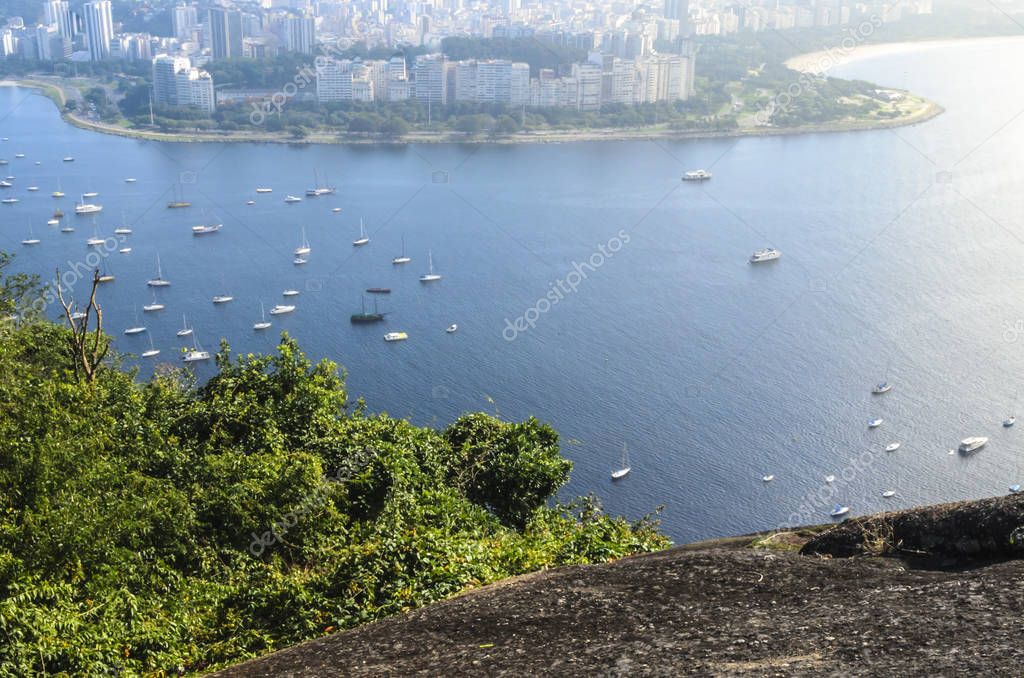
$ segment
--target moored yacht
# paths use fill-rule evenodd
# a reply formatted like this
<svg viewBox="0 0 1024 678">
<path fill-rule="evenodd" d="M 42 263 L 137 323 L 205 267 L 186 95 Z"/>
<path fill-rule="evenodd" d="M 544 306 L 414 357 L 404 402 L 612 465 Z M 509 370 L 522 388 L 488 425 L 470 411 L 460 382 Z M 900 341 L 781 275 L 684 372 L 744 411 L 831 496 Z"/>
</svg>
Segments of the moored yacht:
<svg viewBox="0 0 1024 678">
<path fill-rule="evenodd" d="M 709 171 L 702 169 L 695 170 L 686 172 L 682 177 L 683 181 L 704 181 L 712 179 L 712 175 Z"/>
<path fill-rule="evenodd" d="M 781 252 L 775 248 L 765 248 L 755 251 L 750 258 L 750 263 L 759 263 L 771 261 L 779 259 L 781 256 Z"/>
<path fill-rule="evenodd" d="M 408 334 L 405 332 L 400 331 L 396 332 L 389 332 L 384 335 L 384 340 L 387 342 L 393 342 L 402 341 L 408 339 Z"/>
<path fill-rule="evenodd" d="M 278 315 L 290 313 L 295 310 L 296 306 L 292 305 L 278 304 L 273 307 L 269 312 L 272 315 Z"/>
<path fill-rule="evenodd" d="M 961 441 L 958 449 L 960 452 L 965 454 L 977 451 L 986 445 L 989 440 L 989 437 L 979 436 L 967 437 Z"/>
</svg>

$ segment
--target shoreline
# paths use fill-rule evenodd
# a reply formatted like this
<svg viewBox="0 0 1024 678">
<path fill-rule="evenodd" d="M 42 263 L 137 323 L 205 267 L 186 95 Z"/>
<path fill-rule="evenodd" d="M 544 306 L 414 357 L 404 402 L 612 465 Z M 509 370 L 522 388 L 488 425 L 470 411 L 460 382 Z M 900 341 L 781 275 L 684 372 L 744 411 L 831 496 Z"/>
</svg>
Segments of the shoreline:
<svg viewBox="0 0 1024 678">
<path fill-rule="evenodd" d="M 791 57 L 783 63 L 786 67 L 799 72 L 818 75 L 827 72 L 832 68 L 863 60 L 946 47 L 969 45 L 996 44 L 1004 42 L 1016 42 L 1024 40 L 1022 35 L 1006 36 L 913 40 L 909 41 L 858 45 L 850 49 L 840 47 L 801 54 Z"/>
<path fill-rule="evenodd" d="M 63 110 L 67 98 L 60 84 L 43 79 L 0 79 L 0 87 L 23 87 L 38 90 L 54 102 L 64 122 L 84 130 L 142 140 L 177 143 L 271 143 L 297 145 L 384 145 L 393 146 L 413 144 L 536 144 L 620 141 L 658 141 L 780 136 L 883 130 L 923 123 L 943 113 L 945 108 L 936 103 L 908 92 L 905 93 L 920 103 L 918 109 L 901 118 L 869 120 L 843 120 L 824 124 L 795 127 L 751 127 L 720 131 L 659 129 L 647 127 L 575 130 L 552 130 L 523 132 L 501 137 L 469 136 L 456 132 L 411 132 L 399 139 L 372 137 L 350 137 L 346 134 L 314 133 L 300 140 L 283 133 L 224 131 L 183 133 L 132 129 L 86 119 Z M 792 57 L 783 63 L 795 71 L 814 74 L 826 72 L 831 68 L 858 60 L 958 44 L 1024 39 L 1021 35 L 1004 37 L 917 41 L 858 46 L 844 53 L 839 50 L 812 52 Z"/>
</svg>

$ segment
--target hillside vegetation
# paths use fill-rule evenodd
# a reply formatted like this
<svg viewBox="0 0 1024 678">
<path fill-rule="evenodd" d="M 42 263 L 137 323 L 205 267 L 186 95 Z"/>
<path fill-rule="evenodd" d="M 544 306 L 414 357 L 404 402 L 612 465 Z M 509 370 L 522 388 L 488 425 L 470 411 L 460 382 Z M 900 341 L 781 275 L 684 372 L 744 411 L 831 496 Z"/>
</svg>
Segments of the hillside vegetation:
<svg viewBox="0 0 1024 678">
<path fill-rule="evenodd" d="M 568 480 L 571 463 L 560 456 L 556 431 L 535 419 L 511 424 L 482 413 L 466 414 L 443 430 L 432 430 L 349 404 L 342 373 L 328 360 L 313 364 L 286 334 L 274 355 L 233 356 L 225 343 L 217 356 L 218 374 L 198 385 L 187 370 L 162 365 L 153 379 L 142 383 L 111 354 L 90 377 L 73 359 L 74 336 L 66 326 L 28 318 L 24 310 L 41 292 L 30 278 L 2 275 L 9 258 L 0 260 L 0 357 L 0 675 L 128 673 L 162 675 L 197 672 L 407 610 L 498 579 L 556 565 L 604 561 L 669 545 L 650 518 L 634 523 L 604 515 L 592 498 L 556 503 L 552 497 Z"/>
</svg>

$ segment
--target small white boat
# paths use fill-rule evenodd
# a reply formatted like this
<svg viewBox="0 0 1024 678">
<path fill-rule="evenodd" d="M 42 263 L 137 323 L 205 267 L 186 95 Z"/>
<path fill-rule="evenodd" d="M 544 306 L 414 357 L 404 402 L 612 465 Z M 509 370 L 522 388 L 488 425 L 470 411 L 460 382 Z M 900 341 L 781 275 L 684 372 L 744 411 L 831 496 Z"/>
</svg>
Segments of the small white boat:
<svg viewBox="0 0 1024 678">
<path fill-rule="evenodd" d="M 150 335 L 149 333 L 150 349 L 146 350 L 141 353 L 141 357 L 145 358 L 154 357 L 160 353 L 160 350 L 155 348 L 153 342 L 151 333 Z"/>
<path fill-rule="evenodd" d="M 293 305 L 284 305 L 280 304 L 275 306 L 268 312 L 272 315 L 278 315 L 290 313 L 294 311 L 296 307 Z"/>
<path fill-rule="evenodd" d="M 54 219 L 50 219 L 47 221 L 47 225 L 51 226 L 55 226 L 59 225 L 60 221 L 59 219 L 53 218 Z"/>
<path fill-rule="evenodd" d="M 74 157 L 70 156 L 67 156 L 63 158 L 63 162 L 72 162 L 74 161 Z"/>
<path fill-rule="evenodd" d="M 125 247 L 118 249 L 119 253 L 123 254 L 127 254 L 131 253 L 132 249 L 131 247 Z"/>
<path fill-rule="evenodd" d="M 30 224 L 29 228 L 30 234 L 28 238 L 22 240 L 20 244 L 27 246 L 32 246 L 37 245 L 42 241 L 34 236 L 34 231 Z"/>
<path fill-rule="evenodd" d="M 458 326 L 457 324 L 453 324 L 446 328 L 446 332 L 450 334 L 454 333 L 458 330 Z"/>
<path fill-rule="evenodd" d="M 874 418 L 868 421 L 868 428 L 872 429 L 881 426 L 885 421 L 881 418 Z"/>
<path fill-rule="evenodd" d="M 98 192 L 93 191 L 89 191 L 82 194 L 83 199 L 84 198 L 93 198 L 98 196 Z"/>
<path fill-rule="evenodd" d="M 19 202 L 19 198 L 8 197 L 10 198 L 5 198 L 1 200 L 0 199 L 0 203 L 10 205 L 15 204 Z"/>
<path fill-rule="evenodd" d="M 183 353 L 183 361 L 187 363 L 207 360 L 211 357 L 210 353 L 202 349 L 199 345 L 195 333 L 192 334 L 193 344 L 192 349 L 188 350 Z"/>
<path fill-rule="evenodd" d="M 766 483 L 772 482 L 775 478 L 774 474 L 763 475 L 762 480 L 765 484 Z"/>
<path fill-rule="evenodd" d="M 749 259 L 750 263 L 760 263 L 772 261 L 779 259 L 781 256 L 781 252 L 775 248 L 764 248 L 754 252 Z"/>
<path fill-rule="evenodd" d="M 308 254 L 311 252 L 311 248 L 305 233 L 304 227 L 301 228 L 301 235 L 300 246 L 293 251 L 293 254 L 300 257 Z"/>
<path fill-rule="evenodd" d="M 338 207 L 332 208 L 332 213 L 340 213 L 342 210 L 342 208 Z"/>
<path fill-rule="evenodd" d="M 302 200 L 303 199 L 295 196 L 289 195 L 285 198 L 284 202 L 289 204 L 301 202 Z"/>
<path fill-rule="evenodd" d="M 406 332 L 399 331 L 395 332 L 389 332 L 384 335 L 384 340 L 387 342 L 393 342 L 402 341 L 408 339 L 408 335 Z"/>
<path fill-rule="evenodd" d="M 105 239 L 94 236 L 86 240 L 87 246 L 94 247 L 102 246 L 105 242 Z"/>
<path fill-rule="evenodd" d="M 162 310 L 165 308 L 165 305 L 159 302 L 156 298 L 155 293 L 154 294 L 152 303 L 143 306 L 143 312 L 154 312 Z"/>
<path fill-rule="evenodd" d="M 901 443 L 897 442 L 893 442 L 885 447 L 886 452 L 893 452 L 900 448 Z"/>
<path fill-rule="evenodd" d="M 74 232 L 75 229 L 69 225 L 65 226 L 60 229 L 62 233 L 70 233 Z"/>
<path fill-rule="evenodd" d="M 834 518 L 844 516 L 850 512 L 850 507 L 837 504 L 836 503 L 830 512 L 830 516 Z"/>
<path fill-rule="evenodd" d="M 13 182 L 12 184 L 11 181 L 6 179 L 2 179 L 1 181 L 0 179 L 0 188 L 9 188 L 13 186 Z"/>
<path fill-rule="evenodd" d="M 260 194 L 265 193 L 270 193 L 274 190 L 273 189 L 268 187 L 257 187 L 256 189 L 256 193 Z"/>
<path fill-rule="evenodd" d="M 622 478 L 629 474 L 631 470 L 628 454 L 628 449 L 624 443 L 620 468 L 611 472 L 611 480 L 617 480 Z"/>
<path fill-rule="evenodd" d="M 233 301 L 234 297 L 230 295 L 215 295 L 212 299 L 212 303 L 217 304 L 222 304 L 227 303 Z"/>
<path fill-rule="evenodd" d="M 195 236 L 199 236 L 218 232 L 222 227 L 221 222 L 216 224 L 196 225 L 191 228 L 192 234 Z"/>
<path fill-rule="evenodd" d="M 963 439 L 958 448 L 961 453 L 970 453 L 978 450 L 985 446 L 989 440 L 989 437 L 977 436 L 976 436 Z"/>
<path fill-rule="evenodd" d="M 38 192 L 39 190 L 38 186 L 30 186 L 25 189 L 29 192 Z"/>
<path fill-rule="evenodd" d="M 76 204 L 75 209 L 75 213 L 80 215 L 87 214 L 93 214 L 101 212 L 103 208 L 101 204 L 83 203 Z"/>
<path fill-rule="evenodd" d="M 125 178 L 125 183 L 134 183 L 137 181 L 136 178 L 132 177 Z"/>
<path fill-rule="evenodd" d="M 401 255 L 392 259 L 392 264 L 397 265 L 408 263 L 411 261 L 411 257 L 408 257 L 405 252 L 404 235 L 402 238 L 402 251 Z"/>
<path fill-rule="evenodd" d="M 892 389 L 892 384 L 886 381 L 878 384 L 873 387 L 872 392 L 874 394 L 882 394 L 886 393 Z"/>
<path fill-rule="evenodd" d="M 283 291 L 282 296 L 287 297 L 297 296 L 301 293 L 298 290 L 290 289 Z"/>
<path fill-rule="evenodd" d="M 254 205 L 256 201 L 252 200 L 248 200 L 247 202 L 246 200 L 246 205 Z"/>
<path fill-rule="evenodd" d="M 254 324 L 253 327 L 254 330 L 262 330 L 267 329 L 271 327 L 271 323 L 266 320 L 264 306 L 262 301 L 260 302 L 261 314 L 261 321 Z"/>
<path fill-rule="evenodd" d="M 1008 488 L 1010 493 L 1012 494 L 1016 494 L 1020 492 L 1021 490 L 1021 485 L 1019 484 L 1016 484 L 1012 485 Z"/>
<path fill-rule="evenodd" d="M 85 318 L 87 314 L 85 312 L 78 311 L 71 313 L 71 320 L 81 320 Z"/>
<path fill-rule="evenodd" d="M 186 318 L 183 313 L 183 327 L 176 332 L 176 336 L 181 337 L 189 336 L 193 333 L 193 329 L 188 326 Z"/>
<path fill-rule="evenodd" d="M 684 174 L 682 178 L 683 181 L 692 181 L 699 182 L 709 180 L 713 177 L 709 171 L 702 169 L 689 171 Z"/>
<path fill-rule="evenodd" d="M 133 232 L 131 228 L 126 227 L 122 226 L 114 229 L 114 234 L 121 235 L 131 235 Z"/>
<path fill-rule="evenodd" d="M 370 239 L 366 236 L 365 229 L 363 220 L 361 217 L 360 222 L 360 237 L 352 242 L 353 246 L 362 246 L 369 243 Z"/>
<path fill-rule="evenodd" d="M 893 490 L 887 490 L 882 493 L 882 497 L 885 498 L 890 498 L 894 496 L 895 496 L 896 492 Z"/>
<path fill-rule="evenodd" d="M 302 257 L 295 257 L 293 260 L 293 264 L 296 265 L 303 265 L 309 262 L 308 261 L 308 260 Z"/>
<path fill-rule="evenodd" d="M 157 274 L 155 278 L 147 280 L 147 285 L 153 287 L 162 287 L 169 286 L 170 282 L 162 277 L 162 268 L 159 253 L 157 256 Z"/>
<path fill-rule="evenodd" d="M 828 484 L 834 483 L 834 482 L 836 478 L 835 476 L 830 474 L 831 475 L 826 475 L 824 479 L 826 483 L 830 483 Z"/>
<path fill-rule="evenodd" d="M 1007 427 L 1007 428 L 1011 427 L 1015 424 L 1016 420 L 1016 416 L 1011 416 L 1002 422 L 1003 427 Z"/>
<path fill-rule="evenodd" d="M 25 158 L 25 154 L 23 153 L 16 153 L 14 157 L 17 158 Z"/>
<path fill-rule="evenodd" d="M 440 280 L 442 279 L 442 275 L 434 273 L 432 261 L 432 252 L 428 251 L 428 273 L 421 275 L 419 279 L 422 282 L 430 282 Z"/>
<path fill-rule="evenodd" d="M 134 326 L 124 330 L 124 335 L 132 335 L 139 334 L 146 331 L 146 327 L 142 326 Z"/>
</svg>

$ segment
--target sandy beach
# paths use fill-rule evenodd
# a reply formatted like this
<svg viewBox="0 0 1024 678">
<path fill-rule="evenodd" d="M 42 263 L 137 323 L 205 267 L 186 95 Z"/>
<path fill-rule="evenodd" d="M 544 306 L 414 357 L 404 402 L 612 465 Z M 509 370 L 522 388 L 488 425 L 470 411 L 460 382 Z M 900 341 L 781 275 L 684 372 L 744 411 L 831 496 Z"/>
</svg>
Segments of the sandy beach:
<svg viewBox="0 0 1024 678">
<path fill-rule="evenodd" d="M 861 60 L 929 50 L 938 48 L 971 45 L 993 45 L 1023 41 L 1024 36 L 1003 36 L 996 37 L 938 40 L 929 40 L 895 43 L 887 43 L 860 45 L 849 49 L 839 46 L 833 49 L 807 53 L 793 57 L 785 62 L 786 66 L 797 71 L 816 74 L 825 73 L 834 67 Z"/>
</svg>

